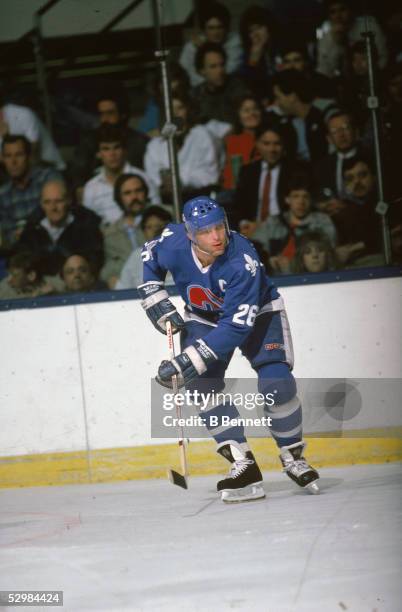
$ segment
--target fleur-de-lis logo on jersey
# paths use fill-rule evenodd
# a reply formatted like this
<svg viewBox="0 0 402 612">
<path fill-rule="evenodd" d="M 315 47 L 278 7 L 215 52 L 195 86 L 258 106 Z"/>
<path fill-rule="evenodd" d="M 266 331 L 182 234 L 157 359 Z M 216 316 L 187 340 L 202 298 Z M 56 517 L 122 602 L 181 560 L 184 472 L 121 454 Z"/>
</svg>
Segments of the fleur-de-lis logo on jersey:
<svg viewBox="0 0 402 612">
<path fill-rule="evenodd" d="M 254 277 L 259 266 L 259 262 L 258 261 L 253 259 L 250 255 L 244 253 L 244 257 L 247 263 L 245 265 L 246 270 L 248 270 L 251 274 Z"/>
<path fill-rule="evenodd" d="M 163 242 L 164 239 L 168 237 L 173 235 L 173 232 L 170 228 L 166 227 L 163 231 L 159 239 L 159 242 Z"/>
</svg>

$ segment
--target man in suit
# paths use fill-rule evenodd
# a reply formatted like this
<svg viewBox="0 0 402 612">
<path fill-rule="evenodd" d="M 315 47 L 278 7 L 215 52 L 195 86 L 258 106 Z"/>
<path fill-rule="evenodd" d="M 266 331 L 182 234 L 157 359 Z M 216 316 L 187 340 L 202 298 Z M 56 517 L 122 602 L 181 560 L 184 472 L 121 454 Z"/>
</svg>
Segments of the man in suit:
<svg viewBox="0 0 402 612">
<path fill-rule="evenodd" d="M 272 82 L 275 105 L 282 115 L 281 121 L 288 134 L 288 138 L 293 140 L 297 157 L 301 160 L 315 162 L 328 153 L 328 143 L 326 139 L 326 132 L 323 114 L 313 104 L 313 92 L 311 83 L 306 75 L 296 70 L 284 70 L 275 75 Z"/>
<path fill-rule="evenodd" d="M 356 156 L 358 151 L 357 130 L 352 117 L 346 111 L 338 111 L 330 116 L 327 122 L 327 138 L 329 143 L 334 147 L 334 151 L 326 156 L 314 166 L 314 179 L 317 204 L 318 208 L 322 211 L 330 214 L 332 208 L 336 207 L 337 201 L 345 197 L 345 188 L 343 174 L 343 168 L 346 161 Z"/>
<path fill-rule="evenodd" d="M 283 132 L 278 125 L 265 125 L 259 127 L 256 131 L 256 147 L 261 156 L 260 160 L 251 163 L 242 167 L 232 207 L 227 211 L 231 225 L 238 228 L 242 233 L 248 237 L 254 232 L 258 224 L 266 220 L 267 216 L 278 215 L 282 212 L 287 182 L 292 171 L 294 164 L 287 159 Z"/>
</svg>

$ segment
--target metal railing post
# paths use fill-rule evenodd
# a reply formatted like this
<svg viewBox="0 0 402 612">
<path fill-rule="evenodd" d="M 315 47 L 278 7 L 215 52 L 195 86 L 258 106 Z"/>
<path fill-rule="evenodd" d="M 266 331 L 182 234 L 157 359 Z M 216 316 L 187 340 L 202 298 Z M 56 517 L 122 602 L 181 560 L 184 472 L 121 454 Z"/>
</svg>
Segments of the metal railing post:
<svg viewBox="0 0 402 612">
<path fill-rule="evenodd" d="M 176 142 L 176 135 L 177 127 L 173 120 L 171 91 L 167 59 L 169 54 L 168 50 L 163 49 L 163 45 L 161 23 L 161 6 L 162 0 L 153 0 L 153 6 L 155 29 L 156 43 L 157 49 L 154 54 L 158 59 L 160 63 L 163 89 L 163 93 L 165 113 L 165 124 L 162 129 L 162 135 L 167 141 L 168 146 L 169 162 L 172 180 L 173 200 L 175 218 L 176 222 L 180 222 L 181 194 L 181 189 L 178 164 Z"/>
<path fill-rule="evenodd" d="M 378 116 L 379 103 L 375 88 L 375 79 L 373 63 L 373 51 L 374 37 L 373 32 L 369 30 L 368 17 L 366 14 L 365 21 L 365 25 L 366 31 L 361 34 L 365 40 L 368 65 L 369 94 L 367 98 L 367 107 L 371 112 L 372 120 L 377 179 L 378 197 L 378 202 L 376 208 L 376 212 L 381 216 L 382 232 L 382 236 L 384 255 L 386 264 L 390 264 L 392 259 L 391 240 L 387 212 L 389 207 L 384 198 L 383 172 L 382 163 L 382 155 L 380 141 L 379 121 Z"/>
<path fill-rule="evenodd" d="M 37 86 L 42 99 L 44 111 L 45 123 L 51 135 L 52 132 L 51 106 L 46 77 L 46 69 L 42 47 L 41 22 L 41 15 L 39 11 L 34 14 L 33 25 L 32 38 L 35 60 Z"/>
</svg>

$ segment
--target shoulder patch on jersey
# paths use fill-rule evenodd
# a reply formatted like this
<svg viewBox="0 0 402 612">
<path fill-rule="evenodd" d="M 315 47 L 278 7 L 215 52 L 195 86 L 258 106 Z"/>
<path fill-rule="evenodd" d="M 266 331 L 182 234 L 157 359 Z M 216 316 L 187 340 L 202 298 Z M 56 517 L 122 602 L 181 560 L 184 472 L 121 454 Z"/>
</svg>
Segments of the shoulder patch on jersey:
<svg viewBox="0 0 402 612">
<path fill-rule="evenodd" d="M 160 244 L 166 238 L 173 235 L 174 232 L 173 232 L 171 228 L 167 227 L 165 227 L 158 241 Z"/>
<path fill-rule="evenodd" d="M 158 242 L 158 240 L 152 240 L 144 243 L 141 253 L 141 258 L 144 263 L 153 259 L 153 250 L 156 245 Z"/>
<path fill-rule="evenodd" d="M 245 253 L 244 254 L 244 258 L 246 262 L 245 267 L 246 270 L 250 272 L 253 277 L 255 276 L 258 268 L 260 264 L 258 260 L 252 258 L 249 254 Z"/>
</svg>

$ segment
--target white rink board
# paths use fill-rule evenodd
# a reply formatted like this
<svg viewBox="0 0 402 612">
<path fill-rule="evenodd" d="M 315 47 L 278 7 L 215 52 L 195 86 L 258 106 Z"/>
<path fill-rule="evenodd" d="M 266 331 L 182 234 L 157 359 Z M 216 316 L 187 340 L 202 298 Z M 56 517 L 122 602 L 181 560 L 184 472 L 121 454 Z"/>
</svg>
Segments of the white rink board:
<svg viewBox="0 0 402 612">
<path fill-rule="evenodd" d="M 0 336 L 2 340 L 2 366 L 0 370 L 0 399 L 1 405 L 0 456 L 132 446 L 163 442 L 150 439 L 150 380 L 155 374 L 160 361 L 167 357 L 166 338 L 154 330 L 142 310 L 138 300 L 5 312 L 0 313 Z M 402 279 L 392 278 L 294 287 L 280 289 L 286 303 L 292 331 L 296 357 L 295 376 L 302 378 L 401 378 L 402 300 Z M 237 351 L 227 375 L 241 378 L 254 377 L 254 372 Z M 381 426 L 381 415 L 366 413 L 353 424 L 360 429 Z"/>
<path fill-rule="evenodd" d="M 68 451 L 81 450 L 86 447 L 85 427 L 79 357 L 77 349 L 77 340 L 74 308 L 60 308 L 35 310 L 17 310 L 0 314 L 1 361 L 0 376 L 0 456 L 37 453 L 46 450 L 50 452 L 62 449 Z"/>
</svg>

